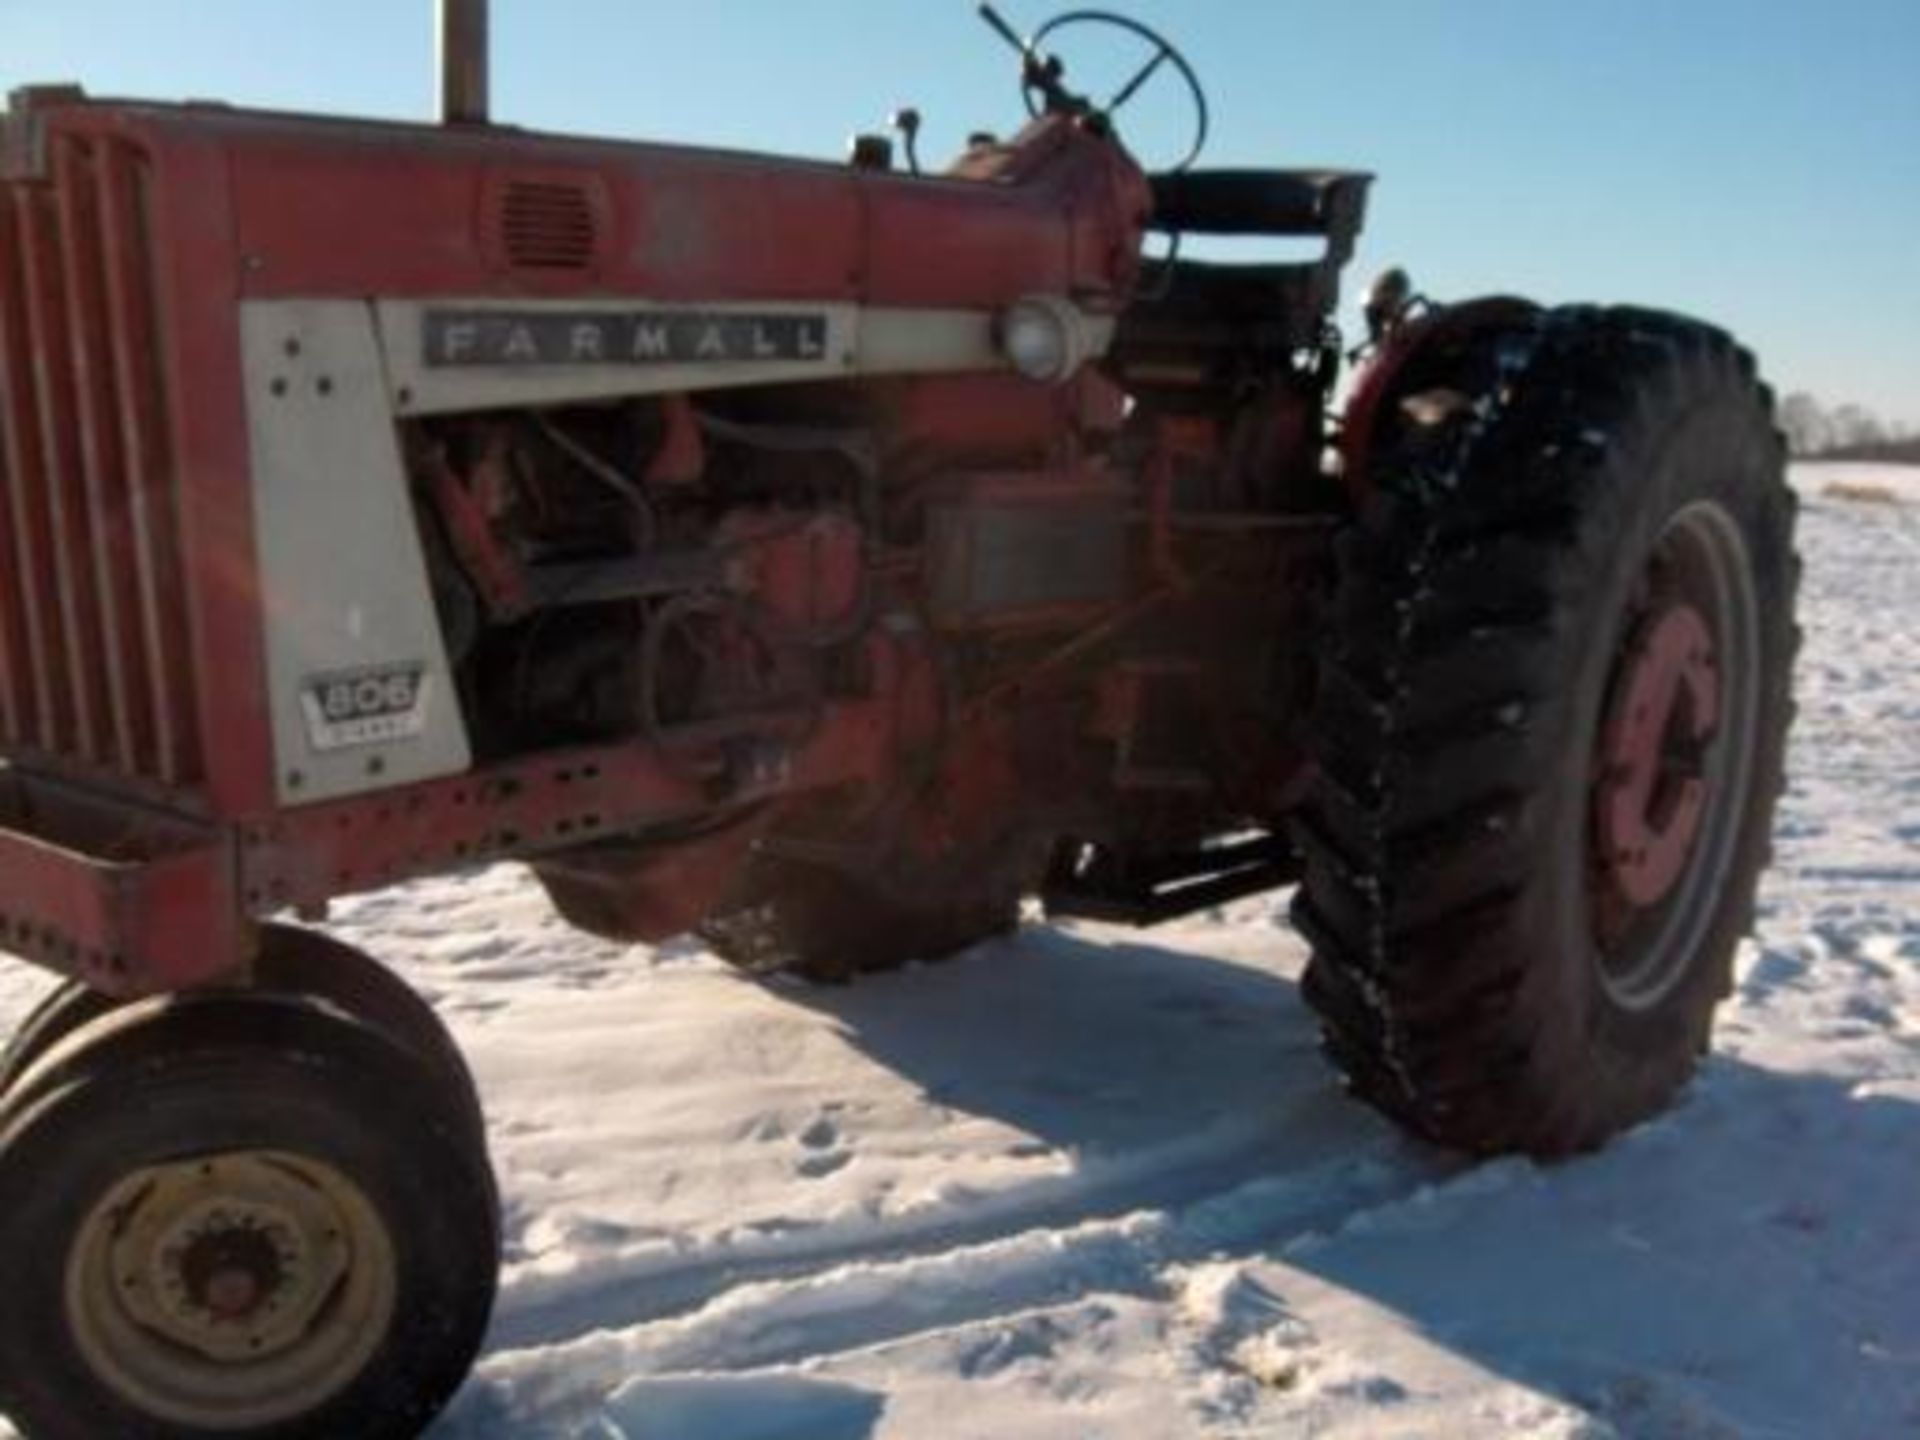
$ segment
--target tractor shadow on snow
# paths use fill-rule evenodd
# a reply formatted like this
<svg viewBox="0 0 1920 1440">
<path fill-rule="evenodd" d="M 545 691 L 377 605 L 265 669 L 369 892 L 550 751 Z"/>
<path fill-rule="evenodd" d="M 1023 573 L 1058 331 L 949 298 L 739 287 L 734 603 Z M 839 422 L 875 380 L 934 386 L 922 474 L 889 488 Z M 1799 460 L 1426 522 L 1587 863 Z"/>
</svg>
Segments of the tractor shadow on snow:
<svg viewBox="0 0 1920 1440">
<path fill-rule="evenodd" d="M 523 1314 L 496 1330 L 494 1346 L 536 1343 L 577 1331 L 689 1313 L 738 1283 L 921 1254 L 1156 1208 L 1173 1216 L 1170 1247 L 1114 1287 L 1153 1293 L 1157 1265 L 1224 1255 L 1246 1264 L 1285 1321 L 1303 1291 L 1324 1283 L 1365 1299 L 1429 1345 L 1595 1416 L 1622 1436 L 1900 1433 L 1920 1420 L 1920 1253 L 1911 1213 L 1920 1167 L 1920 1106 L 1820 1076 L 1765 1070 L 1725 1056 L 1711 1060 L 1675 1110 L 1594 1155 L 1544 1169 L 1516 1159 L 1478 1166 L 1406 1139 L 1345 1094 L 1318 1053 L 1316 1028 L 1286 967 L 1267 968 L 1276 947 L 1298 951 L 1299 940 L 1277 919 L 1270 929 L 1218 932 L 1257 965 L 1094 931 L 1035 926 L 950 961 L 837 988 L 774 980 L 773 993 L 830 1021 L 847 1041 L 957 1114 L 996 1120 L 1075 1162 L 1067 1184 L 972 1216 L 958 1194 L 954 1219 L 768 1263 L 706 1265 L 595 1297 L 590 1311 Z M 737 1419 L 760 1379 L 742 1373 L 650 1396 L 643 1382 L 615 1406 L 646 1436 L 693 1437 Z M 829 1384 L 820 1396 L 792 1396 L 821 1440 L 861 1440 L 878 1422 L 884 1399 Z M 494 1426 L 485 1396 L 469 1394 L 443 1433 L 480 1438 L 517 1432 Z M 1366 1395 L 1387 1409 L 1418 1399 L 1384 1356 L 1362 1356 L 1386 1367 Z"/>
<path fill-rule="evenodd" d="M 1542 1168 L 1516 1159 L 1479 1167 L 1399 1137 L 1341 1089 L 1318 1053 L 1315 1024 L 1291 980 L 1271 970 L 1131 939 L 1035 926 L 953 962 L 842 989 L 795 987 L 792 997 L 842 1025 L 848 1040 L 958 1111 L 991 1117 L 1073 1153 L 1090 1174 L 1081 1214 L 1047 1217 L 1061 1224 L 1154 1203 L 1188 1215 L 1235 1187 L 1296 1173 L 1333 1176 L 1325 1204 L 1282 1215 L 1229 1251 L 1302 1271 L 1399 1316 L 1412 1331 L 1481 1367 L 1597 1416 L 1624 1436 L 1787 1434 L 1876 1437 L 1920 1426 L 1920 1270 L 1920 1105 L 1865 1083 L 1759 1067 L 1727 1055 L 1711 1057 L 1673 1110 L 1593 1155 Z M 1337 1192 L 1341 1158 L 1396 1171 L 1396 1180 L 1366 1199 Z M 1279 921 L 1256 946 L 1299 946 Z M 1390 1376 L 1374 1393 L 1384 1407 L 1406 1403 Z M 1397 1203 L 1429 1185 L 1439 1192 L 1412 1206 Z M 1303 1232 L 1331 1238 L 1290 1248 Z"/>
<path fill-rule="evenodd" d="M 956 959 L 838 987 L 779 981 L 780 994 L 832 1020 L 848 1042 L 952 1111 L 995 1120 L 1092 1168 L 1147 1159 L 1164 1145 L 1204 1152 L 1210 1134 L 1224 1149 L 1301 1111 L 1334 1112 L 1365 1129 L 1372 1117 L 1344 1103 L 1318 1051 L 1316 1026 L 1289 974 L 1110 932 L 1030 924 L 1015 936 L 976 947 Z M 1276 921 L 1271 929 L 1233 932 L 1240 948 L 1264 961 L 1299 947 L 1291 931 Z"/>
<path fill-rule="evenodd" d="M 1757 1436 L 1879 1437 L 1920 1433 L 1920 1230 L 1920 1104 L 1867 1082 L 1767 1069 L 1725 1056 L 1710 1059 L 1672 1112 L 1618 1139 L 1600 1153 L 1544 1168 L 1517 1160 L 1491 1162 L 1464 1177 L 1457 1190 L 1286 1257 L 1287 1263 L 1397 1316 L 1411 1331 L 1483 1368 L 1584 1411 L 1627 1440 Z"/>
</svg>

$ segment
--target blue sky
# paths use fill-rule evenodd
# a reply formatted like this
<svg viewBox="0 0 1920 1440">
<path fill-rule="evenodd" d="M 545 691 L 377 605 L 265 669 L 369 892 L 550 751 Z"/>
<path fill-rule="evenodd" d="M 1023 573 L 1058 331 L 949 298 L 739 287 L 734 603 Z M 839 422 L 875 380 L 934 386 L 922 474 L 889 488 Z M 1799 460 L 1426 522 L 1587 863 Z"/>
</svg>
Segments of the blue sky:
<svg viewBox="0 0 1920 1440">
<path fill-rule="evenodd" d="M 1161 27 L 1193 57 L 1214 102 L 1213 163 L 1351 165 L 1380 173 L 1359 279 L 1386 262 L 1402 262 L 1439 298 L 1504 288 L 1556 299 L 1623 299 L 1697 311 L 1737 329 L 1781 388 L 1807 388 L 1920 426 L 1920 0 L 1184 0 L 1142 0 L 1122 8 Z M 1011 128 L 1017 112 L 1010 57 L 958 0 L 494 0 L 495 115 L 531 127 L 835 155 L 852 129 L 877 126 L 896 103 L 924 110 L 928 154 L 946 155 L 970 128 Z M 92 90 L 409 117 L 426 115 L 432 89 L 430 0 L 0 0 L 0 86 L 72 77 Z M 1155 87 L 1127 132 L 1145 158 L 1173 153 L 1181 117 L 1174 90 Z M 1111 74 L 1123 58 L 1093 43 L 1062 48 L 1085 72 Z M 1024 29 L 1051 11 L 1026 0 L 1003 5 Z"/>
</svg>

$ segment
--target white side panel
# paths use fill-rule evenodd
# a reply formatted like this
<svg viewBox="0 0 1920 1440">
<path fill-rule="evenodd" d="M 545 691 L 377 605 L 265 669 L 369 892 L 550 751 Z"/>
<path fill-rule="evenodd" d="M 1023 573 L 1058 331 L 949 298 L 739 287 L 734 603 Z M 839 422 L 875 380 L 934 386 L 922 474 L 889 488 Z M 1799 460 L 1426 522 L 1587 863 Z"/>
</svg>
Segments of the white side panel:
<svg viewBox="0 0 1920 1440">
<path fill-rule="evenodd" d="M 997 336 L 998 315 L 992 312 L 956 310 L 912 310 L 876 308 L 860 312 L 855 369 L 861 374 L 894 374 L 954 372 L 1006 368 L 1007 362 Z M 1056 302 L 1061 315 L 1074 329 L 1074 352 L 1087 361 L 1102 356 L 1109 350 L 1117 324 L 1113 317 L 1082 310 L 1063 298 Z"/>
<path fill-rule="evenodd" d="M 935 373 L 1002 368 L 1006 364 L 996 343 L 993 313 L 981 311 L 908 310 L 869 309 L 861 312 L 855 367 L 863 374 Z"/>
<path fill-rule="evenodd" d="M 272 717 L 280 799 L 291 806 L 462 772 L 470 764 L 470 751 L 438 625 L 405 478 L 371 305 L 357 302 L 247 301 L 241 307 L 258 549 L 263 585 Z"/>
</svg>

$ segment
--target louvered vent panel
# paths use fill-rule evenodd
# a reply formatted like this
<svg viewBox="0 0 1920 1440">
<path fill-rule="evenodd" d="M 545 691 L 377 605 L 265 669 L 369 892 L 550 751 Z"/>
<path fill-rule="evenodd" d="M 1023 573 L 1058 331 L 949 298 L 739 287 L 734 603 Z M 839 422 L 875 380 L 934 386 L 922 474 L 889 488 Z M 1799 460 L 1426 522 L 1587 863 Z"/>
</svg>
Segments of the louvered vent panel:
<svg viewBox="0 0 1920 1440">
<path fill-rule="evenodd" d="M 177 787 L 196 784 L 205 772 L 196 724 L 177 518 L 178 495 L 158 351 L 146 164 L 125 144 L 66 136 L 53 141 L 50 181 L 0 182 L 0 747 L 19 756 L 45 755 Z"/>
<path fill-rule="evenodd" d="M 513 268 L 532 271 L 583 271 L 595 268 L 600 240 L 597 208 L 590 192 L 580 184 L 516 179 L 507 183 L 500 192 L 498 221 L 501 252 Z"/>
</svg>

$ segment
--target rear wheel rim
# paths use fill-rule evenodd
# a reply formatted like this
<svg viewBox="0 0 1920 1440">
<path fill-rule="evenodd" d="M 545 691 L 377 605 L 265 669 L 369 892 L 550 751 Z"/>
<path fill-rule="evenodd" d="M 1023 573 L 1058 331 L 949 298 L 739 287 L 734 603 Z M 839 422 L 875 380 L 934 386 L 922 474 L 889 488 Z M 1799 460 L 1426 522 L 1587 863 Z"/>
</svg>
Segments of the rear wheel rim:
<svg viewBox="0 0 1920 1440">
<path fill-rule="evenodd" d="M 397 1295 L 394 1247 L 388 1227 L 361 1187 L 334 1167 L 307 1157 L 250 1149 L 140 1168 L 115 1183 L 83 1220 L 69 1251 L 64 1299 L 71 1332 L 82 1357 L 104 1384 L 141 1411 L 171 1424 L 214 1432 L 270 1425 L 310 1413 L 350 1385 L 382 1343 L 394 1319 Z"/>
<path fill-rule="evenodd" d="M 1592 750 L 1588 836 L 1589 909 L 1595 974 L 1604 993 L 1623 1010 L 1653 1010 L 1684 984 L 1706 944 L 1749 806 L 1758 705 L 1759 625 L 1751 562 L 1740 526 L 1722 504 L 1700 501 L 1672 515 L 1652 547 L 1624 617 Z"/>
</svg>

